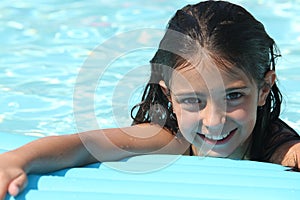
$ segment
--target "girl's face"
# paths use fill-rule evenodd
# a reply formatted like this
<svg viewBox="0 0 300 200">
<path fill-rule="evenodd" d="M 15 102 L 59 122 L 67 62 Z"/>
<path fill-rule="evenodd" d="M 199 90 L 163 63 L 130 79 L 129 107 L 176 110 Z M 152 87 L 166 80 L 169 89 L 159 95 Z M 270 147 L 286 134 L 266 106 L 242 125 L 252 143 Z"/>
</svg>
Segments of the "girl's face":
<svg viewBox="0 0 300 200">
<path fill-rule="evenodd" d="M 205 58 L 197 67 L 184 67 L 173 72 L 171 83 L 171 101 L 173 105 L 173 110 L 177 117 L 179 128 L 181 132 L 188 141 L 194 145 L 200 155 L 204 156 L 206 155 L 216 157 L 228 157 L 232 156 L 243 157 L 245 149 L 248 145 L 250 137 L 256 123 L 257 106 L 264 105 L 269 89 L 258 89 L 257 85 L 252 81 L 239 69 L 231 68 L 236 73 L 232 74 L 219 70 L 214 64 Z"/>
</svg>

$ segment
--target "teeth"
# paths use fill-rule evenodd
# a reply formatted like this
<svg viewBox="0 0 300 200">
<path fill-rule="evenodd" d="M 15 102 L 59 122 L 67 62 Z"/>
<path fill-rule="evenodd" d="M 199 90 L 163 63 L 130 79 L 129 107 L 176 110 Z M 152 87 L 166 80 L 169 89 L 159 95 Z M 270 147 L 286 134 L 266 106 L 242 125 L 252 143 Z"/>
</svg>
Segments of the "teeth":
<svg viewBox="0 0 300 200">
<path fill-rule="evenodd" d="M 205 137 L 212 140 L 221 140 L 227 137 L 230 133 L 229 131 L 228 133 L 221 135 L 207 135 L 206 133 Z"/>
</svg>

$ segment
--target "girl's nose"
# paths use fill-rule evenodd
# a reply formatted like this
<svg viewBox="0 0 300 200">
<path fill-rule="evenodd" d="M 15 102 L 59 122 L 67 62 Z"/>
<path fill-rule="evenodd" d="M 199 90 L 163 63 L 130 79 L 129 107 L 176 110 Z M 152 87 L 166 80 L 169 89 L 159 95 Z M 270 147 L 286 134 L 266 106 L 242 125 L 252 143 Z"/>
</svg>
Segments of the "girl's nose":
<svg viewBox="0 0 300 200">
<path fill-rule="evenodd" d="M 208 102 L 205 107 L 201 110 L 199 114 L 200 118 L 200 121 L 202 121 L 202 125 L 206 127 L 209 130 L 217 130 L 222 129 L 225 122 L 225 114 L 226 109 L 225 105 L 221 105 L 214 102 Z"/>
</svg>

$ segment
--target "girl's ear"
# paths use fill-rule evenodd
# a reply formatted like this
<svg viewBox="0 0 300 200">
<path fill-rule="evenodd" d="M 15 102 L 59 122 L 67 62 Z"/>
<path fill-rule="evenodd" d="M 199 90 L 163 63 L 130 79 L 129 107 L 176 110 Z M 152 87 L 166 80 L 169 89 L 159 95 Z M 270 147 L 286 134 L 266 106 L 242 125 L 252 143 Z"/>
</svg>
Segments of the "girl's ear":
<svg viewBox="0 0 300 200">
<path fill-rule="evenodd" d="M 160 80 L 162 81 L 159 81 L 159 84 L 162 90 L 165 95 L 169 100 L 170 102 L 171 100 L 170 92 L 166 85 L 164 81 Z"/>
<path fill-rule="evenodd" d="M 260 88 L 258 100 L 258 106 L 263 106 L 265 104 L 267 97 L 270 92 L 272 87 L 275 82 L 276 78 L 276 74 L 275 71 L 271 70 L 267 72 L 264 79 L 265 81 L 264 85 Z"/>
</svg>

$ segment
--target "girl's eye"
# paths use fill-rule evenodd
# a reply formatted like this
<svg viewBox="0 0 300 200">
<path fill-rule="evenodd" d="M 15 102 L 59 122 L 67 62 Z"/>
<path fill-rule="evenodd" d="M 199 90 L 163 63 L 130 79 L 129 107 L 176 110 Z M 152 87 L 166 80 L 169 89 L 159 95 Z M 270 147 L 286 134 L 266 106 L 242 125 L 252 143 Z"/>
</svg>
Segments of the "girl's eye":
<svg viewBox="0 0 300 200">
<path fill-rule="evenodd" d="M 242 93 L 238 92 L 234 92 L 226 95 L 226 100 L 232 100 L 230 101 L 239 99 L 244 95 Z"/>
<path fill-rule="evenodd" d="M 182 106 L 182 108 L 190 112 L 198 112 L 203 106 L 203 101 L 202 103 L 201 99 L 193 97 L 189 97 L 191 98 L 184 98 L 178 101 Z"/>
<path fill-rule="evenodd" d="M 200 104 L 201 102 L 201 100 L 197 98 L 186 98 L 182 100 L 181 103 L 188 104 Z"/>
</svg>

